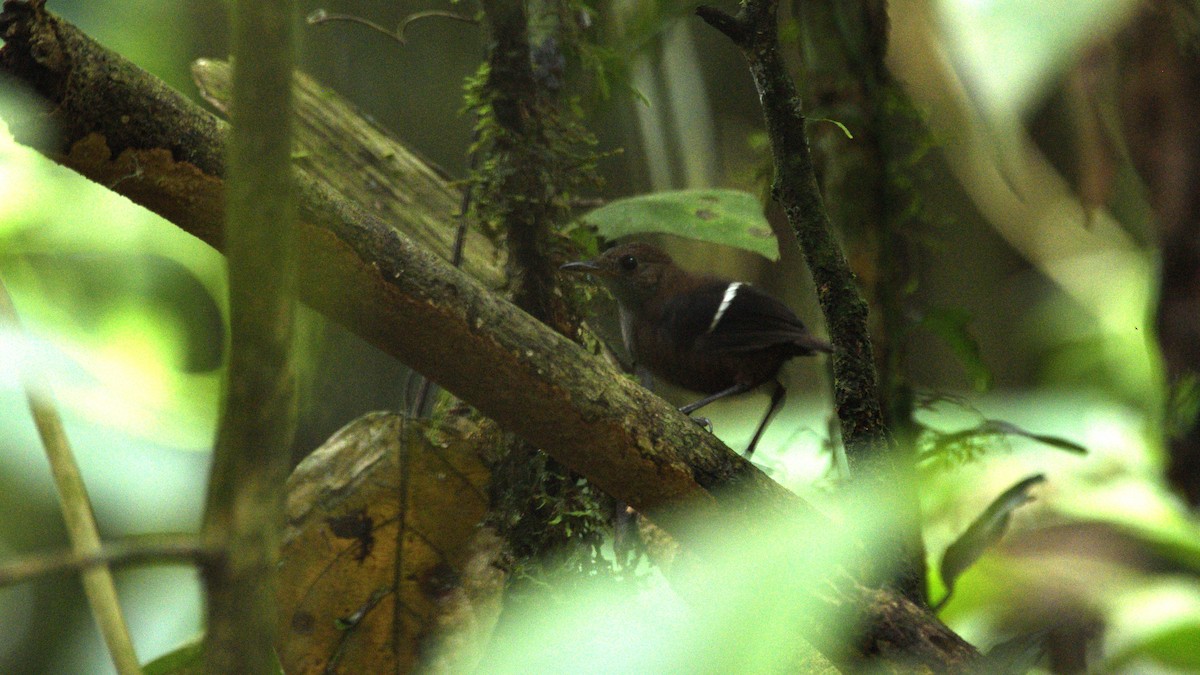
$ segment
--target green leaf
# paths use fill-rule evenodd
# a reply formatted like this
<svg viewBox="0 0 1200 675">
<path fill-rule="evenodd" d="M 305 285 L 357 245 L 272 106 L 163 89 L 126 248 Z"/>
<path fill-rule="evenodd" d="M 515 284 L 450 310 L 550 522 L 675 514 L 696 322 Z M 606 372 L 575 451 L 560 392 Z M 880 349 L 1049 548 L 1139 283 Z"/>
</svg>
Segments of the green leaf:
<svg viewBox="0 0 1200 675">
<path fill-rule="evenodd" d="M 146 664 L 143 669 L 143 675 L 200 675 L 203 671 L 203 638 L 197 638 L 161 656 Z"/>
<path fill-rule="evenodd" d="M 220 307 L 212 293 L 193 272 L 177 260 L 155 254 L 100 251 L 57 253 L 27 253 L 13 259 L 12 276 L 41 300 L 41 306 L 31 309 L 39 316 L 57 316 L 58 331 L 65 335 L 81 334 L 91 337 L 102 335 L 116 324 L 136 324 L 158 349 L 155 355 L 168 365 L 185 372 L 213 372 L 222 366 L 225 326 Z"/>
<path fill-rule="evenodd" d="M 203 637 L 188 642 L 172 651 L 159 657 L 148 663 L 143 668 L 143 675 L 201 675 L 205 672 L 203 653 Z M 283 668 L 276 654 L 274 667 L 272 675 L 285 675 Z"/>
<path fill-rule="evenodd" d="M 1131 663 L 1151 661 L 1173 672 L 1200 672 L 1200 650 L 1196 649 L 1200 641 L 1200 624 L 1193 620 L 1175 625 L 1152 634 L 1115 655 L 1105 664 L 1107 673 L 1127 669 Z"/>
<path fill-rule="evenodd" d="M 610 241 L 635 234 L 662 233 L 739 248 L 761 255 L 773 261 L 779 259 L 778 241 L 764 215 L 762 205 L 754 195 L 743 191 L 723 189 L 702 189 L 654 193 L 614 201 L 587 214 L 582 220 L 595 226 L 600 235 Z"/>
<path fill-rule="evenodd" d="M 1018 507 L 1032 500 L 1028 493 L 1031 487 L 1046 480 L 1044 474 L 1036 474 L 1019 482 L 997 497 L 960 537 L 947 548 L 943 556 L 940 570 L 947 592 L 939 607 L 947 601 L 953 591 L 954 584 L 959 575 L 968 568 L 989 548 L 999 541 L 1007 529 L 1011 514 Z"/>
<path fill-rule="evenodd" d="M 842 122 L 829 118 L 810 118 L 809 122 L 827 122 L 836 125 L 845 135 L 849 140 L 854 138 L 850 131 Z"/>
<path fill-rule="evenodd" d="M 969 328 L 972 317 L 967 311 L 957 308 L 931 308 L 924 313 L 919 325 L 940 338 L 955 352 L 977 391 L 985 391 L 991 388 L 993 381 L 992 374 L 983 361 L 979 344 Z"/>
<path fill-rule="evenodd" d="M 990 420 L 977 427 L 976 431 L 981 434 L 1013 435 L 1027 438 L 1063 450 L 1077 454 L 1087 454 L 1087 449 L 1081 445 L 1060 437 L 1034 433 L 1026 430 L 1012 423 L 998 420 Z"/>
</svg>

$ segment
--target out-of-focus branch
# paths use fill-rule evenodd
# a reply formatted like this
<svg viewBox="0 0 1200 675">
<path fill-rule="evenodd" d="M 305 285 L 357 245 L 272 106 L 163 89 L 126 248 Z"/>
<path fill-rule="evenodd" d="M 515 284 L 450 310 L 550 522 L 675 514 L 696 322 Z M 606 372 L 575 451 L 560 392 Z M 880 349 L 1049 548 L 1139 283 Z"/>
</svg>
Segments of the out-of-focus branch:
<svg viewBox="0 0 1200 675">
<path fill-rule="evenodd" d="M 1143 181 L 1159 227 L 1160 267 L 1156 324 L 1158 340 L 1169 379 L 1176 385 L 1200 376 L 1200 314 L 1195 310 L 1200 302 L 1200 136 L 1194 123 L 1200 111 L 1200 65 L 1195 57 L 1200 40 L 1194 19 L 1197 9 L 1193 4 L 1165 2 L 1147 6 L 1124 33 L 1122 43 L 1124 67 L 1119 103 L 1130 158 Z M 1175 437 L 1171 438 L 1167 478 L 1195 509 L 1200 507 L 1200 415 L 1181 420 Z"/>
<path fill-rule="evenodd" d="M 51 393 L 30 370 L 27 362 L 21 373 L 22 386 L 49 463 L 73 552 L 79 556 L 94 556 L 101 550 L 100 537 L 90 498 Z M 142 672 L 120 604 L 111 570 L 104 564 L 81 569 L 81 578 L 90 607 L 117 671 L 122 675 L 133 675 Z M 21 331 L 19 318 L 5 284 L 0 280 L 0 330 L 15 334 Z"/>
<path fill-rule="evenodd" d="M 153 535 L 106 542 L 93 553 L 83 554 L 73 551 L 31 555 L 0 564 L 0 588 L 13 585 L 41 577 L 60 573 L 137 564 L 175 563 L 180 564 L 199 564 L 207 554 L 196 535 Z"/>
<path fill-rule="evenodd" d="M 224 245 L 228 262 L 231 343 L 223 406 L 213 457 L 202 535 L 206 545 L 221 552 L 207 560 L 202 569 L 206 588 L 205 672 L 210 673 L 270 673 L 276 665 L 274 646 L 278 631 L 277 584 L 286 481 L 290 466 L 290 448 L 296 420 L 295 377 L 293 359 L 296 271 L 296 202 L 291 169 L 292 87 L 295 56 L 295 5 L 289 0 L 241 0 L 234 4 L 232 42 L 235 64 L 232 93 L 232 124 L 228 147 L 228 177 Z"/>
</svg>

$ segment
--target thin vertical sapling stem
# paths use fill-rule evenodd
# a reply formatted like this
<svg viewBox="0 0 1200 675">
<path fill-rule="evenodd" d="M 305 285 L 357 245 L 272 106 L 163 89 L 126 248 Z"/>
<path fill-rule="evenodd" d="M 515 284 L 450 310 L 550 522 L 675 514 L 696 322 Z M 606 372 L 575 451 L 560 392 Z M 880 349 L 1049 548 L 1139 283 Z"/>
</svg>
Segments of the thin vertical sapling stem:
<svg viewBox="0 0 1200 675">
<path fill-rule="evenodd" d="M 21 380 L 34 421 L 43 444 L 57 491 L 73 553 L 78 556 L 96 556 L 102 549 L 94 512 L 81 474 L 50 391 L 32 371 L 30 364 L 24 363 L 21 368 Z M 91 610 L 119 675 L 141 674 L 141 670 L 127 625 L 120 606 L 111 570 L 106 564 L 81 569 L 80 574 Z M 12 300 L 4 283 L 0 280 L 0 327 L 15 336 L 21 333 L 20 323 Z"/>
<path fill-rule="evenodd" d="M 235 4 L 233 19 L 234 75 L 227 176 L 225 246 L 229 270 L 231 329 L 231 351 L 221 423 L 218 431 L 203 531 L 206 546 L 224 550 L 204 567 L 208 603 L 205 665 L 207 673 L 269 673 L 275 666 L 273 647 L 277 623 L 275 579 L 283 517 L 283 500 L 296 414 L 292 351 L 296 264 L 295 228 L 296 210 L 291 164 L 291 89 L 294 58 L 295 4 L 286 0 L 241 0 Z"/>
</svg>

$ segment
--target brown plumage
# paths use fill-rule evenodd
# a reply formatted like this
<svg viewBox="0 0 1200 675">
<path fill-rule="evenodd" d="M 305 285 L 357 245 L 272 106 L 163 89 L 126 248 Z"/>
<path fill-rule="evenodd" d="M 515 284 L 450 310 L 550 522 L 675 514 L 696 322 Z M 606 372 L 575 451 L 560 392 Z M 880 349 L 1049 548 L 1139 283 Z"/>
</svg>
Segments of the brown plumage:
<svg viewBox="0 0 1200 675">
<path fill-rule="evenodd" d="M 595 274 L 610 290 L 619 303 L 623 339 L 636 363 L 674 385 L 709 395 L 680 409 L 687 414 L 725 396 L 746 392 L 768 382 L 775 382 L 771 403 L 745 454 L 750 456 L 769 420 L 782 402 L 785 391 L 775 378 L 783 363 L 792 358 L 833 351 L 829 344 L 813 336 L 785 304 L 745 283 L 690 273 L 677 266 L 663 250 L 645 243 L 631 243 L 612 248 L 594 260 L 564 264 L 562 270 Z"/>
</svg>

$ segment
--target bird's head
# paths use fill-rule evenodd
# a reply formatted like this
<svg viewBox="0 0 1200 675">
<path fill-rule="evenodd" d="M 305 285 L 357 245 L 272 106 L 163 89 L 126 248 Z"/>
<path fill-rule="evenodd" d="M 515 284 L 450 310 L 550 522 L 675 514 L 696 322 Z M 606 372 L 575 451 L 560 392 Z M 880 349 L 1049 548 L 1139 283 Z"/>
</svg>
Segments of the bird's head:
<svg viewBox="0 0 1200 675">
<path fill-rule="evenodd" d="M 559 268 L 564 271 L 588 273 L 594 275 L 606 285 L 620 303 L 636 311 L 658 292 L 661 285 L 669 280 L 676 268 L 669 255 L 657 247 L 643 243 L 628 243 L 611 248 L 593 260 L 567 263 Z"/>
</svg>

